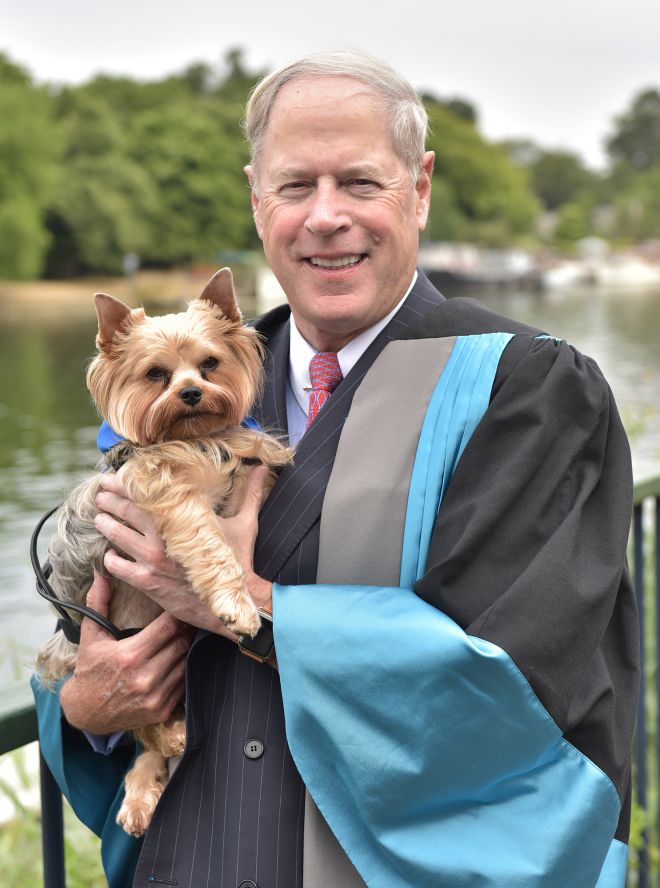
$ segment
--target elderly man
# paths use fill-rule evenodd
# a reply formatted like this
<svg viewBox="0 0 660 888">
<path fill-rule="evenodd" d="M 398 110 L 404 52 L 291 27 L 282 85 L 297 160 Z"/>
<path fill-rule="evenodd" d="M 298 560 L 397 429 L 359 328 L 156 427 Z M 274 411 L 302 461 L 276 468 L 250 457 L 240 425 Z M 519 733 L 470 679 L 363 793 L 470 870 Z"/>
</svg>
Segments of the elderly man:
<svg viewBox="0 0 660 888">
<path fill-rule="evenodd" d="M 62 727 L 52 698 L 41 705 L 43 734 L 56 727 L 49 758 L 64 787 L 80 802 L 94 757 L 102 762 L 108 788 L 95 815 L 111 885 L 129 885 L 139 848 L 111 822 L 120 780 L 121 747 L 103 759 L 76 730 L 108 734 L 163 718 L 180 697 L 187 642 L 176 617 L 200 627 L 186 660 L 187 748 L 153 816 L 132 884 L 285 888 L 538 886 L 611 888 L 624 885 L 630 802 L 630 748 L 637 691 L 637 629 L 625 558 L 631 495 L 629 452 L 612 397 L 596 366 L 569 346 L 464 300 L 445 301 L 416 267 L 418 239 L 428 216 L 433 154 L 424 150 L 426 115 L 411 87 L 387 67 L 355 53 L 323 53 L 278 70 L 256 86 L 246 114 L 253 161 L 247 169 L 257 230 L 289 303 L 256 321 L 268 344 L 267 389 L 254 413 L 265 427 L 286 431 L 298 450 L 257 518 L 262 474 L 255 470 L 247 504 L 225 527 L 244 564 L 255 601 L 263 608 L 264 622 L 257 639 L 241 644 L 205 612 L 165 553 L 149 522 L 110 477 L 100 498 L 99 529 L 133 561 L 109 551 L 107 570 L 145 590 L 168 611 L 134 639 L 115 642 L 94 625 L 84 625 L 78 667 L 61 691 Z M 89 600 L 101 610 L 107 605 L 107 585 L 98 579 Z M 266 616 L 272 606 L 276 661 Z"/>
</svg>

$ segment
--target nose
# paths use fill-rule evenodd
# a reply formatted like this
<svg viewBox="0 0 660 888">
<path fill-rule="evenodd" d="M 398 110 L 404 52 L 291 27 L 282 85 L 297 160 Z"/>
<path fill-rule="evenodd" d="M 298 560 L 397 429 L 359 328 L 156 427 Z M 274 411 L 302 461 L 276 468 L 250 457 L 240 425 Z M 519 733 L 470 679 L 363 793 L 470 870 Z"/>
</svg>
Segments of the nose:
<svg viewBox="0 0 660 888">
<path fill-rule="evenodd" d="M 189 406 L 196 406 L 202 397 L 202 391 L 198 387 L 192 386 L 187 386 L 179 392 L 179 397 Z"/>
<path fill-rule="evenodd" d="M 345 204 L 345 197 L 337 186 L 333 183 L 319 183 L 310 203 L 307 217 L 305 221 L 305 227 L 310 233 L 321 236 L 327 236 L 341 230 L 345 230 L 351 227 L 352 221 Z"/>
</svg>

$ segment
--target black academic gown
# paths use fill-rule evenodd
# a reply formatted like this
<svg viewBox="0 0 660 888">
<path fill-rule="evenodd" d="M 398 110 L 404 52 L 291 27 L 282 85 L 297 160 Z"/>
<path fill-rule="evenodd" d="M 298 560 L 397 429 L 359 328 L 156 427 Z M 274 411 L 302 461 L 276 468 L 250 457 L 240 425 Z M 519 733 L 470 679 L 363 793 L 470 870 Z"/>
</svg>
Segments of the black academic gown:
<svg viewBox="0 0 660 888">
<path fill-rule="evenodd" d="M 333 394 L 335 410 L 323 410 L 298 447 L 294 467 L 285 469 L 262 512 L 254 567 L 264 578 L 290 585 L 315 583 L 319 541 L 319 517 L 341 430 L 355 391 L 376 357 L 391 339 L 421 339 L 505 331 L 516 334 L 502 355 L 494 382 L 490 405 L 461 458 L 438 515 L 425 574 L 414 588 L 419 596 L 447 614 L 466 632 L 496 643 L 511 656 L 541 702 L 572 744 L 606 772 L 621 795 L 622 813 L 617 837 L 626 842 L 629 819 L 630 749 L 636 704 L 638 639 L 634 600 L 624 563 L 631 502 L 631 473 L 628 446 L 608 388 L 596 366 L 564 343 L 534 338 L 539 332 L 499 316 L 468 299 L 445 302 L 421 273 L 405 304 Z M 222 638 L 201 632 L 191 650 L 187 679 L 188 744 L 183 759 L 159 803 L 141 853 L 133 885 L 175 884 L 180 888 L 210 885 L 302 888 L 304 788 L 287 747 L 279 678 L 271 668 L 253 663 Z M 288 357 L 288 308 L 282 306 L 255 322 L 266 339 L 268 385 L 256 415 L 266 428 L 286 430 L 285 388 Z M 248 755 L 251 740 L 261 740 L 264 752 L 255 759 Z"/>
</svg>

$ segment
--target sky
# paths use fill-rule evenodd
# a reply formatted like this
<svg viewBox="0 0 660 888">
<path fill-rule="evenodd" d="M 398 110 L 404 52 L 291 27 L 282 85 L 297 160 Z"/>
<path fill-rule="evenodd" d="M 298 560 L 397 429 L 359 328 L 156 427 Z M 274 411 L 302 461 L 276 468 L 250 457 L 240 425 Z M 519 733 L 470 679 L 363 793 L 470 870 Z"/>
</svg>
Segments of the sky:
<svg viewBox="0 0 660 888">
<path fill-rule="evenodd" d="M 100 72 L 151 79 L 180 70 L 195 60 L 218 65 L 229 47 L 242 47 L 249 69 L 271 68 L 318 49 L 350 47 L 365 50 L 389 62 L 418 89 L 444 98 L 463 97 L 478 107 L 480 130 L 491 139 L 529 137 L 546 148 L 566 148 L 577 152 L 593 167 L 605 164 L 603 144 L 611 130 L 613 118 L 625 111 L 641 88 L 660 87 L 660 2 L 656 0 L 552 0 L 541 3 L 536 0 L 417 0 L 401 5 L 388 0 L 280 0 L 225 3 L 220 0 L 114 0 L 104 3 L 93 0 L 0 0 L 0 50 L 28 68 L 39 81 L 79 83 Z"/>
</svg>

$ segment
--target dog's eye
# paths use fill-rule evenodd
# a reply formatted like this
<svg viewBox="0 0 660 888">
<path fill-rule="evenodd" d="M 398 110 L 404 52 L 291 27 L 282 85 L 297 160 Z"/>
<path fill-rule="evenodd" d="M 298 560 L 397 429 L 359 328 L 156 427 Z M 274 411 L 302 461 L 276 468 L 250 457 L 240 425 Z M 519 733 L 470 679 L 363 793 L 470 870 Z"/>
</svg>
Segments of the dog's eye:
<svg viewBox="0 0 660 888">
<path fill-rule="evenodd" d="M 204 372 L 208 372 L 213 370 L 217 368 L 219 362 L 217 358 L 213 357 L 207 357 L 200 365 L 200 369 Z"/>
<path fill-rule="evenodd" d="M 169 380 L 169 373 L 165 368 L 156 366 L 149 369 L 146 375 L 149 379 L 156 381 L 164 381 L 166 384 Z"/>
</svg>

